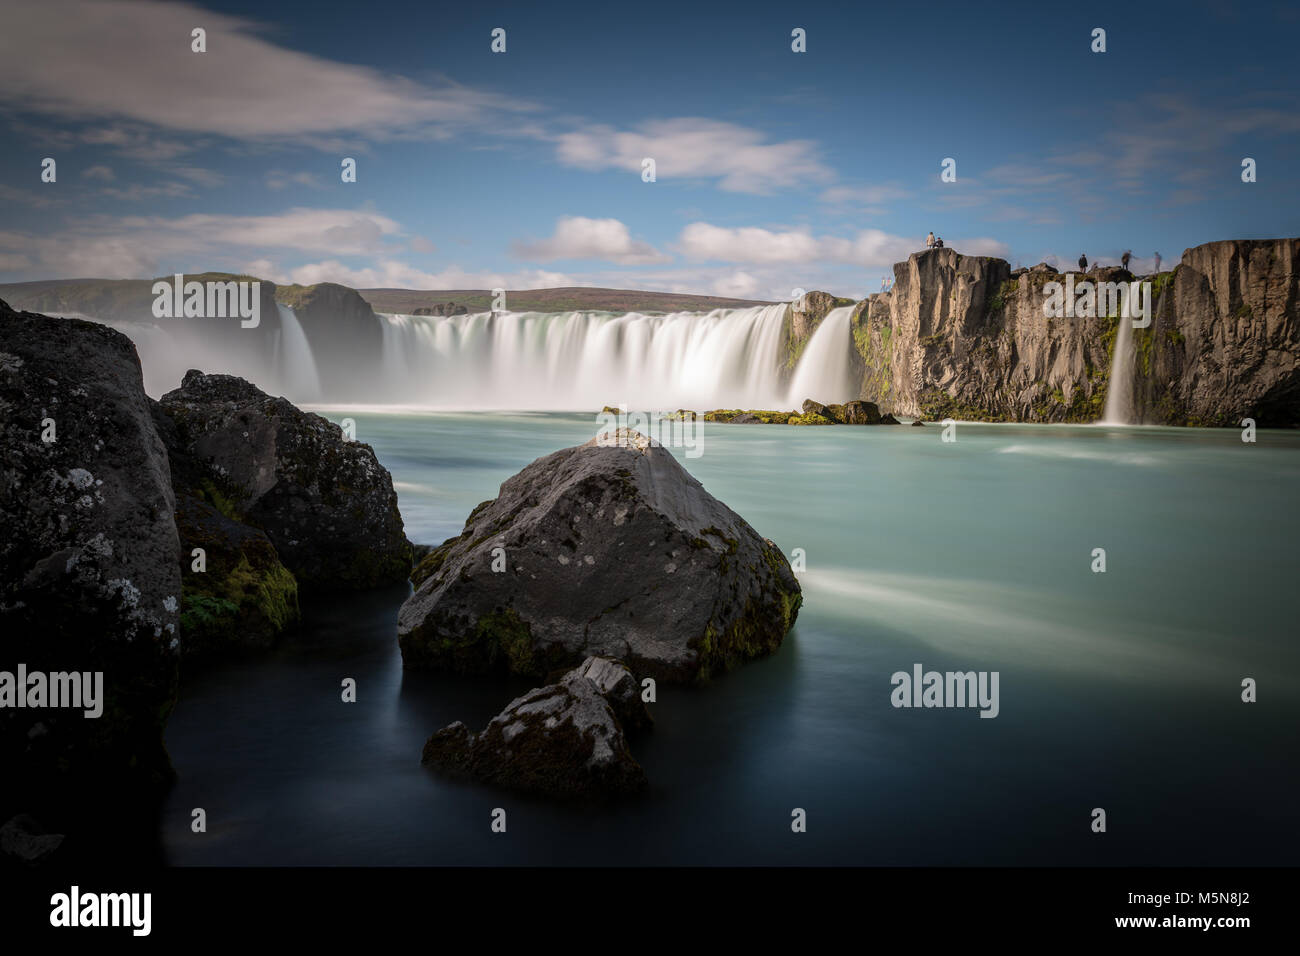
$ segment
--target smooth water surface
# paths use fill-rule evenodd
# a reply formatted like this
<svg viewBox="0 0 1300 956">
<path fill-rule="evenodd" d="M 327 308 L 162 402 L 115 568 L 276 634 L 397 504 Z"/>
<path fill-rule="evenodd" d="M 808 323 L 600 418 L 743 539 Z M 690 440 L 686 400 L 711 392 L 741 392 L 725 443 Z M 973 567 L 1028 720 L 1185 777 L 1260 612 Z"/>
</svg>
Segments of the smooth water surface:
<svg viewBox="0 0 1300 956">
<path fill-rule="evenodd" d="M 395 617 L 408 589 L 314 599 L 304 604 L 308 624 L 269 658 L 225 665 L 187 679 L 166 737 L 179 777 L 162 825 L 169 860 L 178 864 L 1276 864 L 1295 862 L 1299 666 L 1294 620 L 1300 434 L 1266 433 L 1247 445 L 1236 431 L 962 424 L 949 444 L 940 429 L 705 425 L 702 457 L 680 459 L 709 489 L 789 554 L 805 551 L 804 608 L 780 652 L 698 688 L 660 687 L 654 732 L 631 743 L 652 784 L 644 798 L 602 810 L 568 808 L 438 777 L 419 766 L 424 739 L 455 719 L 477 729 L 535 681 L 402 672 Z M 529 461 L 594 435 L 594 416 L 570 414 L 378 414 L 334 409 L 333 421 L 348 415 L 394 477 L 410 539 L 432 545 L 458 533 L 468 512 Z M 983 720 L 974 709 L 895 709 L 890 674 L 929 669 L 1000 672 L 1000 714 Z M 208 833 L 189 831 L 193 807 L 207 810 Z M 495 807 L 509 811 L 506 835 L 489 831 Z M 344 677 L 358 680 L 358 703 L 339 700 Z M 1258 681 L 1258 704 L 1239 699 L 1245 677 Z M 807 833 L 790 832 L 793 808 L 807 810 Z M 1106 834 L 1090 832 L 1095 806 L 1109 814 Z M 1096 548 L 1105 548 L 1106 573 L 1092 572 Z"/>
</svg>

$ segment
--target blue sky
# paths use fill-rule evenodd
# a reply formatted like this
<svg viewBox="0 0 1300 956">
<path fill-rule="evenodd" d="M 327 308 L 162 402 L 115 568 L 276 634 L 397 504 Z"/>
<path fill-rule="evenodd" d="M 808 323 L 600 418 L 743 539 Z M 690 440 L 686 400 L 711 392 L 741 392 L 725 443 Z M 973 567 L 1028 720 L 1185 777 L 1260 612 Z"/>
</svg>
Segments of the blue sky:
<svg viewBox="0 0 1300 956">
<path fill-rule="evenodd" d="M 1300 220 L 1300 98 L 1292 62 L 1300 35 L 1300 8 L 1288 3 L 1085 4 L 697 4 L 161 3 L 141 0 L 47 0 L 11 6 L 0 41 L 0 281 L 79 276 L 138 277 L 213 269 L 248 271 L 278 281 L 337 281 L 360 287 L 461 288 L 593 285 L 785 299 L 795 287 L 862 295 L 932 229 L 960 252 L 1001 255 L 1015 263 L 1115 259 L 1128 247 L 1143 266 L 1156 251 L 1174 262 L 1186 247 L 1215 239 L 1293 235 Z M 208 53 L 190 52 L 191 28 L 206 28 Z M 357 159 L 357 183 L 340 182 L 341 158 Z M 1241 183 L 1242 158 L 1257 160 L 1258 182 Z M 44 157 L 57 159 L 57 182 L 39 181 Z M 1090 52 L 1093 28 L 1106 29 L 1107 52 Z M 491 30 L 506 29 L 506 53 L 491 53 Z M 957 182 L 940 182 L 941 161 L 956 159 Z M 791 52 L 793 28 L 807 31 L 807 53 Z M 657 182 L 641 181 L 642 158 L 655 158 Z"/>
</svg>

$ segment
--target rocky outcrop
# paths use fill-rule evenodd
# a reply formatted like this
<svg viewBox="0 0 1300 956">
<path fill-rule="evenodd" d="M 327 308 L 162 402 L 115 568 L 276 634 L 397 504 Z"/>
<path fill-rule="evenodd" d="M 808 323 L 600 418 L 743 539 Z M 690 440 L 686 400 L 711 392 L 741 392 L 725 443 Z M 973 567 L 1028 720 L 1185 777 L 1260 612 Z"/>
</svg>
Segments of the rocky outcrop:
<svg viewBox="0 0 1300 956">
<path fill-rule="evenodd" d="M 538 459 L 502 485 L 498 497 L 474 508 L 461 534 L 428 554 L 417 570 L 418 588 L 399 612 L 399 638 L 405 667 L 475 672 L 502 670 L 539 676 L 593 654 L 623 660 L 638 673 L 669 680 L 703 680 L 745 660 L 774 652 L 794 622 L 802 599 L 799 585 L 780 550 L 704 489 L 669 452 L 638 433 L 623 429 Z"/>
<path fill-rule="evenodd" d="M 175 424 L 178 451 L 196 463 L 204 498 L 227 517 L 262 530 L 282 561 L 303 588 L 367 588 L 406 580 L 410 569 L 410 546 L 405 537 L 390 474 L 378 462 L 370 446 L 346 440 L 338 426 L 314 414 L 303 412 L 283 398 L 272 398 L 241 378 L 191 371 L 186 374 L 181 387 L 162 396 L 161 409 Z"/>
<path fill-rule="evenodd" d="M 102 716 L 88 719 L 80 708 L 0 708 L 0 759 L 5 779 L 0 798 L 0 816 L 40 805 L 61 814 L 97 816 L 117 793 L 124 801 L 141 790 L 154 790 L 172 775 L 161 732 L 176 696 L 180 638 L 181 575 L 167 452 L 154 424 L 135 349 L 127 337 L 101 324 L 15 312 L 0 302 L 0 445 L 0 671 L 13 675 L 21 663 L 29 674 L 102 672 Z"/>
<path fill-rule="evenodd" d="M 899 424 L 890 414 L 882 416 L 876 403 L 856 400 L 841 404 L 825 405 L 810 399 L 803 402 L 801 411 L 788 412 L 769 410 L 713 410 L 704 412 L 702 416 L 705 421 L 728 424 L 830 425 L 837 424 L 862 425 Z M 684 412 L 693 416 L 695 412 Z"/>
<path fill-rule="evenodd" d="M 635 689 L 635 681 L 620 662 L 591 656 L 556 683 L 534 689 L 511 702 L 482 732 L 474 733 L 458 721 L 430 736 L 423 750 L 422 764 L 449 774 L 502 787 L 564 798 L 595 799 L 637 792 L 647 785 L 644 773 L 629 751 L 619 713 L 629 714 L 629 683 Z M 639 696 L 631 694 L 644 715 Z"/>
<path fill-rule="evenodd" d="M 468 308 L 451 301 L 432 306 L 416 308 L 412 314 L 418 316 L 437 316 L 441 317 L 468 314 Z"/>
<path fill-rule="evenodd" d="M 1300 426 L 1300 280 L 1297 275 L 1300 239 L 1215 242 L 1187 250 L 1171 278 L 1160 284 L 1152 327 L 1134 331 L 1134 402 L 1139 421 L 1147 423 L 1236 426 L 1247 416 L 1264 426 Z"/>
<path fill-rule="evenodd" d="M 381 364 L 383 352 L 383 327 L 369 303 L 353 288 L 326 282 L 308 286 L 293 285 L 273 287 L 276 301 L 292 309 L 308 341 L 320 377 L 322 392 L 336 401 L 364 400 L 369 397 L 365 389 L 366 376 L 357 376 L 357 368 L 376 368 Z"/>
<path fill-rule="evenodd" d="M 835 307 L 852 305 L 854 300 L 838 298 L 824 291 L 810 291 L 794 300 L 787 311 L 783 329 L 784 368 L 787 372 L 793 370 L 809 340 L 825 318 Z"/>
<path fill-rule="evenodd" d="M 299 621 L 298 583 L 293 574 L 283 565 L 273 544 L 263 532 L 227 517 L 207 502 L 190 494 L 178 494 L 176 516 L 178 532 L 186 550 L 182 563 L 183 593 L 181 624 L 185 660 L 190 663 L 201 657 L 223 656 L 231 652 L 264 650 L 273 646 L 281 634 Z M 192 555 L 195 548 L 203 550 L 203 568 L 197 570 Z"/>
<path fill-rule="evenodd" d="M 1005 260 L 965 255 L 948 248 L 917 253 L 896 266 L 892 292 L 872 295 L 857 304 L 852 320 L 855 353 L 863 362 L 860 397 L 904 416 L 994 421 L 1089 422 L 1101 419 L 1109 386 L 1119 321 L 1118 313 L 1086 318 L 1045 316 L 1046 285 L 1065 278 L 1045 263 L 1013 274 Z M 1100 268 L 1076 277 L 1096 283 L 1142 280 L 1151 282 L 1152 320 L 1149 328 L 1132 330 L 1133 420 L 1141 423 L 1184 425 L 1232 425 L 1249 416 L 1265 427 L 1300 425 L 1300 331 L 1298 327 L 1296 262 L 1300 239 L 1218 241 L 1187 250 L 1173 271 L 1138 278 L 1118 268 Z"/>
</svg>

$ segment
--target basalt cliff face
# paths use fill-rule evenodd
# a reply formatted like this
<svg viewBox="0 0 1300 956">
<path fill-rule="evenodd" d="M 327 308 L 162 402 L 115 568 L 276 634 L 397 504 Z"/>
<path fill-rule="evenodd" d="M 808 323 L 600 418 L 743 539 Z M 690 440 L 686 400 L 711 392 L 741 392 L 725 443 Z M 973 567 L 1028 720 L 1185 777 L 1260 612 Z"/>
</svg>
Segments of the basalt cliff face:
<svg viewBox="0 0 1300 956">
<path fill-rule="evenodd" d="M 948 248 L 918 253 L 896 266 L 894 290 L 858 302 L 852 323 L 854 353 L 862 375 L 859 397 L 901 416 L 993 421 L 1088 422 L 1101 420 L 1113 368 L 1120 318 L 1099 307 L 1097 317 L 1050 317 L 1044 313 L 1051 283 L 1066 279 L 1046 265 L 1013 272 L 1003 259 L 962 255 Z M 1296 260 L 1300 254 L 1300 239 L 1216 241 L 1187 250 L 1174 270 L 1140 278 L 1113 267 L 1075 275 L 1075 283 L 1150 282 L 1150 326 L 1133 329 L 1129 347 L 1120 357 L 1132 382 L 1129 421 L 1148 424 L 1225 426 L 1253 417 L 1262 427 L 1300 426 L 1300 329 L 1298 325 Z M 803 347 L 797 332 L 810 336 L 833 304 L 829 296 L 805 297 L 819 308 L 792 324 L 791 349 Z"/>
</svg>

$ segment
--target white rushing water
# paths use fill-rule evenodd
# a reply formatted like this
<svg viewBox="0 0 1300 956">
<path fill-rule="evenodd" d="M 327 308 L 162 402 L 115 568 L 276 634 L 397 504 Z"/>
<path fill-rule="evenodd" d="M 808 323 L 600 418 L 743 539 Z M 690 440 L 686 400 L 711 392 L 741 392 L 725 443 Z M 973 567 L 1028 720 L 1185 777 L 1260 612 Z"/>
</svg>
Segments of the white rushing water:
<svg viewBox="0 0 1300 956">
<path fill-rule="evenodd" d="M 1133 374 L 1132 319 L 1121 316 L 1117 331 L 1102 424 L 1129 424 L 1132 416 L 1132 382 Z"/>
<path fill-rule="evenodd" d="M 280 320 L 280 330 L 276 338 L 273 366 L 282 373 L 284 390 L 300 402 L 318 401 L 323 397 L 318 371 L 307 337 L 293 309 L 281 304 L 277 304 Z"/>
<path fill-rule="evenodd" d="M 147 388 L 154 396 L 177 386 L 188 367 L 245 376 L 265 391 L 301 403 L 340 402 L 364 405 L 461 410 L 585 410 L 623 404 L 637 410 L 741 408 L 795 410 L 808 398 L 831 404 L 858 397 L 851 370 L 851 307 L 833 309 L 809 339 L 794 370 L 784 369 L 787 302 L 768 306 L 653 315 L 586 311 L 555 313 L 484 313 L 446 317 L 377 314 L 383 336 L 379 361 L 325 350 L 313 355 L 313 335 L 290 307 L 278 305 L 278 324 L 264 326 L 265 340 L 237 331 L 224 335 L 209 335 L 203 321 L 114 323 L 138 344 Z"/>
<path fill-rule="evenodd" d="M 781 369 L 783 325 L 787 304 L 760 307 L 655 315 L 589 312 L 476 314 L 447 317 L 382 315 L 384 339 L 383 370 L 375 376 L 374 402 L 434 407 L 567 410 L 625 404 L 636 409 L 793 408 L 808 396 L 830 403 L 857 397 L 849 376 L 849 309 L 836 309 L 813 336 L 793 376 L 798 385 L 792 392 Z"/>
<path fill-rule="evenodd" d="M 796 407 L 809 397 L 828 404 L 845 402 L 857 397 L 858 386 L 852 379 L 850 356 L 852 346 L 851 321 L 854 306 L 836 308 L 827 314 L 806 345 L 789 387 L 787 404 Z"/>
</svg>

